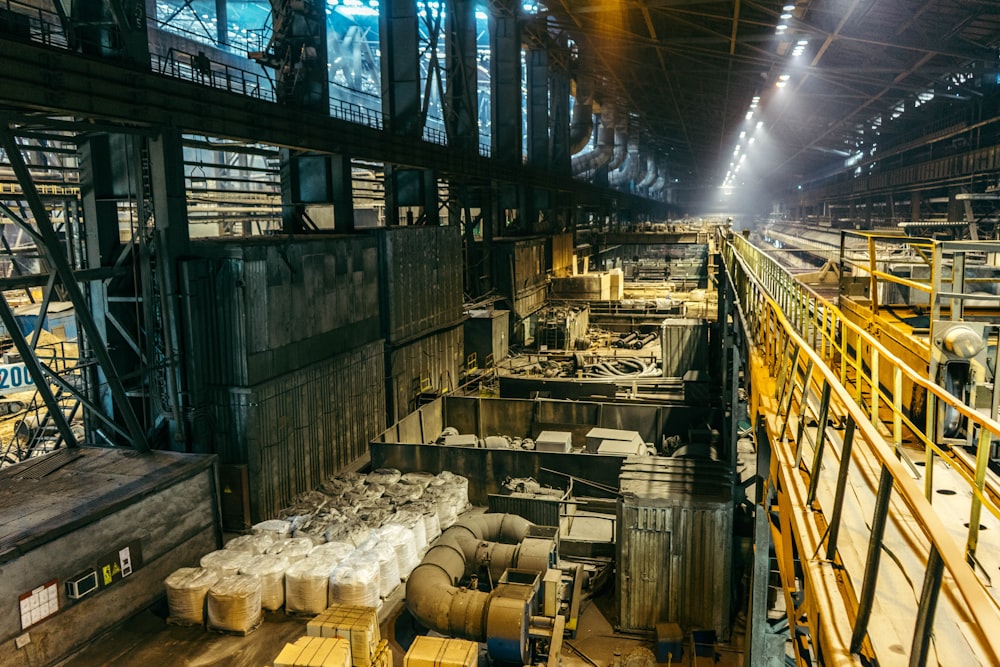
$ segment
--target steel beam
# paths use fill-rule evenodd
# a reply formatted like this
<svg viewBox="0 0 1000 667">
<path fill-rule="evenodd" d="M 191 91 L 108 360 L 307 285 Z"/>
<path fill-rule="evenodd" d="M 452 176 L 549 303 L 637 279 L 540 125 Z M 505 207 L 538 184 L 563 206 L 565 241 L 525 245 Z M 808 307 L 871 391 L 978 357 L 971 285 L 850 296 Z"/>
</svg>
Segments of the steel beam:
<svg viewBox="0 0 1000 667">
<path fill-rule="evenodd" d="M 14 137 L 13 131 L 6 118 L 0 117 L 0 141 L 22 190 L 44 243 L 40 250 L 45 253 L 62 282 L 98 363 L 107 375 L 107 382 L 114 404 L 125 423 L 130 436 L 132 446 L 141 451 L 148 451 L 148 443 L 115 369 L 98 326 L 91 314 L 89 304 L 78 283 L 43 203 L 39 197 L 30 173 Z"/>
</svg>

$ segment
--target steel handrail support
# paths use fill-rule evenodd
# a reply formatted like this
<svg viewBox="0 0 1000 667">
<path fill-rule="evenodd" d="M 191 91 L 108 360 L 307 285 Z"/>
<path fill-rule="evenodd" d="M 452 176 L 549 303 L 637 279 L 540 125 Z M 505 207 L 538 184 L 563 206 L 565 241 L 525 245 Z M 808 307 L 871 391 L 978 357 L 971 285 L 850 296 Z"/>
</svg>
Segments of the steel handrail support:
<svg viewBox="0 0 1000 667">
<path fill-rule="evenodd" d="M 933 571 L 936 558 L 940 557 L 943 573 L 948 573 L 952 586 L 949 591 L 958 597 L 975 622 L 967 627 L 975 634 L 982 655 L 989 657 L 989 664 L 1000 664 L 1000 645 L 992 640 L 1000 635 L 1000 611 L 966 562 L 965 556 L 902 463 L 845 387 L 838 382 L 835 374 L 804 341 L 759 282 L 754 279 L 733 246 L 726 251 L 727 271 L 733 276 L 742 271 L 746 276 L 733 281 L 743 287 L 737 291 L 737 305 L 745 319 L 749 310 L 742 304 L 761 301 L 790 344 L 797 348 L 803 363 L 811 363 L 831 389 L 831 398 L 852 425 L 852 456 L 863 456 L 886 471 L 894 482 L 890 487 L 917 522 L 908 526 L 918 531 L 931 546 L 927 559 L 932 566 L 925 579 L 940 584 L 941 577 Z M 849 582 L 835 576 L 834 564 L 827 561 L 820 562 L 812 558 L 801 563 L 807 588 L 819 606 L 810 622 L 817 624 L 813 638 L 823 644 L 823 654 L 828 661 L 857 663 L 846 635 L 855 635 L 855 626 L 849 621 L 871 611 L 859 608 Z M 794 537 L 806 544 L 799 544 L 799 557 L 818 552 L 823 540 L 819 525 L 816 515 L 805 511 L 810 505 L 803 496 L 801 473 L 787 448 L 780 445 L 785 439 L 785 433 L 776 429 L 777 411 L 771 409 L 769 425 L 776 452 L 772 465 L 777 471 L 786 505 L 784 521 L 795 521 Z M 926 656 L 925 638 L 918 635 L 932 622 L 934 609 L 927 606 L 936 601 L 936 593 L 921 595 L 912 650 Z M 946 402 L 950 397 L 926 380 L 925 387 Z M 754 410 L 762 407 L 757 401 L 773 402 L 765 396 L 762 400 L 759 387 L 754 390 Z M 982 420 L 988 431 L 1000 431 L 1000 425 L 991 420 Z M 841 599 L 834 598 L 830 576 L 839 580 L 836 587 Z M 753 367 L 763 370 L 764 364 L 755 351 Z M 749 322 L 748 333 L 754 337 L 762 332 L 753 327 L 753 319 Z M 849 616 L 838 613 L 845 609 L 851 610 Z M 851 459 L 844 459 L 844 466 L 851 466 Z M 965 409 L 968 417 L 978 416 Z M 774 375 L 768 372 L 764 377 L 774 379 Z M 818 474 L 818 466 L 809 475 Z M 851 628 L 845 632 L 845 621 Z"/>
<path fill-rule="evenodd" d="M 1000 520 L 1000 506 L 997 502 L 998 491 L 990 488 L 991 496 L 986 494 L 987 480 L 984 476 L 982 485 L 977 484 L 974 474 L 966 470 L 962 463 L 933 441 L 933 431 L 924 431 L 903 414 L 900 386 L 904 377 L 914 385 L 927 391 L 928 414 L 933 414 L 932 410 L 945 406 L 951 407 L 973 424 L 989 431 L 996 439 L 1000 439 L 1000 422 L 971 408 L 943 388 L 914 371 L 889 351 L 869 332 L 843 316 L 837 307 L 804 285 L 796 282 L 790 284 L 793 290 L 805 292 L 815 305 L 814 312 L 823 312 L 831 321 L 832 334 L 826 337 L 827 343 L 841 360 L 838 370 L 841 385 L 848 386 L 847 370 L 854 369 L 856 401 L 862 403 L 861 383 L 866 380 L 873 389 L 879 386 L 877 375 L 865 373 L 862 352 L 865 347 L 893 370 L 893 396 L 884 396 L 893 413 L 892 430 L 894 443 L 901 443 L 903 424 L 919 439 L 925 449 L 926 467 L 921 473 L 925 476 L 925 496 L 932 499 L 933 490 L 932 481 L 933 456 L 937 455 L 968 484 L 973 495 L 973 506 L 983 503 L 989 512 Z M 734 235 L 727 247 L 726 259 L 731 252 L 739 254 L 741 260 L 749 255 L 754 259 L 745 263 L 746 268 L 757 267 L 759 274 L 747 273 L 747 279 L 757 280 L 763 287 L 773 289 L 778 283 L 774 274 L 790 275 L 778 263 L 741 237 Z M 857 341 L 852 354 L 848 344 L 848 334 Z M 876 412 L 870 411 L 873 424 L 880 421 Z M 979 527 L 970 523 L 970 532 Z M 775 345 L 765 338 L 765 345 Z M 758 304 L 756 313 L 762 311 Z"/>
</svg>

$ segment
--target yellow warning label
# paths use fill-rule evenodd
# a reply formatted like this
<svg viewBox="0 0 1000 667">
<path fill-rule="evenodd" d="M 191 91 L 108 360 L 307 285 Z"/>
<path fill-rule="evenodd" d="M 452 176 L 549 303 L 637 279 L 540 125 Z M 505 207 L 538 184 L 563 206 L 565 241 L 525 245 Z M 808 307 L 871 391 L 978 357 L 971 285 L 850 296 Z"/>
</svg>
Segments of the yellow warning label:
<svg viewBox="0 0 1000 667">
<path fill-rule="evenodd" d="M 228 494 L 232 494 L 232 489 L 227 485 L 226 485 L 223 490 L 223 493 Z"/>
<path fill-rule="evenodd" d="M 116 562 L 112 564 L 112 576 L 119 574 L 121 572 L 121 568 L 117 562 Z"/>
<path fill-rule="evenodd" d="M 103 580 L 105 585 L 111 585 L 113 576 L 112 571 L 112 565 L 106 565 L 102 567 Z"/>
</svg>

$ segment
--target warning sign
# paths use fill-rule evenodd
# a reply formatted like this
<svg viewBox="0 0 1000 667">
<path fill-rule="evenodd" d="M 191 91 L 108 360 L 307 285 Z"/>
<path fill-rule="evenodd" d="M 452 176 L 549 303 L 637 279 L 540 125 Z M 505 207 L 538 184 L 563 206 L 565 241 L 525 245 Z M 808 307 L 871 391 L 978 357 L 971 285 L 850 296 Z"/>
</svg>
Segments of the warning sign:
<svg viewBox="0 0 1000 667">
<path fill-rule="evenodd" d="M 141 549 L 139 541 L 135 541 L 103 556 L 98 564 L 101 575 L 101 582 L 103 587 L 109 586 L 115 582 L 131 575 L 142 563 Z"/>
<path fill-rule="evenodd" d="M 25 629 L 54 614 L 59 610 L 58 581 L 54 579 L 44 584 L 19 596 L 19 604 L 21 623 L 21 628 Z"/>
</svg>

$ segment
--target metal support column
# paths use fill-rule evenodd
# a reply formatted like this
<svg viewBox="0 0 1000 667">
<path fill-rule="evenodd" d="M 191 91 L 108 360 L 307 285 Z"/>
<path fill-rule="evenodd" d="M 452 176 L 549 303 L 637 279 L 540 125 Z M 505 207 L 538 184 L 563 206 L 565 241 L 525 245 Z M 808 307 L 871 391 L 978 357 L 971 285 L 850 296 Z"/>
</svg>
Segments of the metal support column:
<svg viewBox="0 0 1000 667">
<path fill-rule="evenodd" d="M 133 138 L 120 134 L 91 134 L 80 145 L 80 175 L 87 268 L 112 266 L 123 250 L 119 235 L 118 203 L 134 199 L 135 193 L 128 165 L 138 159 Z M 89 311 L 102 341 L 109 341 L 108 296 L 108 283 L 102 280 L 94 280 L 87 283 L 87 290 L 90 303 Z M 112 398 L 107 389 L 105 369 L 99 365 L 91 370 L 90 385 L 95 387 L 94 398 L 109 416 L 114 414 Z M 128 345 L 116 345 L 112 339 L 113 358 L 116 368 L 125 368 L 134 364 L 135 360 Z M 117 332 L 111 335 L 113 339 L 118 336 Z M 129 295 L 134 296 L 130 288 Z"/>
<path fill-rule="evenodd" d="M 756 506 L 754 529 L 753 564 L 751 583 L 749 611 L 747 621 L 747 635 L 748 645 L 744 657 L 744 666 L 755 667 L 767 664 L 768 654 L 766 637 L 768 633 L 768 599 L 770 584 L 770 523 L 767 509 L 770 499 L 766 499 L 764 503 Z"/>
<path fill-rule="evenodd" d="M 158 326 L 151 328 L 147 322 L 147 336 L 153 335 L 157 349 L 164 359 L 152 359 L 152 367 L 159 369 L 158 379 L 164 384 L 162 393 L 168 397 L 169 404 L 161 407 L 169 411 L 173 441 L 186 450 L 187 426 L 184 421 L 183 380 L 179 307 L 179 275 L 178 258 L 187 255 L 190 244 L 187 214 L 186 187 L 183 163 L 183 145 L 180 131 L 164 130 L 160 136 L 150 140 L 148 145 L 154 221 L 154 236 L 152 245 L 155 261 L 150 270 L 156 273 L 150 277 L 157 287 L 158 303 L 150 304 L 150 308 L 159 308 Z"/>
<path fill-rule="evenodd" d="M 549 74 L 551 156 L 549 166 L 550 170 L 561 175 L 571 176 L 570 121 L 570 86 L 569 53 L 564 33 L 557 38 L 556 50 L 550 53 Z"/>
<path fill-rule="evenodd" d="M 416 3 L 412 0 L 382 0 L 379 8 L 380 50 L 383 116 L 386 130 L 397 135 L 416 138 L 421 136 L 424 120 L 421 115 L 420 94 L 420 73 L 418 53 L 418 27 Z"/>
<path fill-rule="evenodd" d="M 527 75 L 527 159 L 530 166 L 543 170 L 548 170 L 550 162 L 549 122 L 549 57 L 546 48 L 530 48 L 526 53 Z"/>
<path fill-rule="evenodd" d="M 491 103 L 491 134 L 492 156 L 495 160 L 510 164 L 520 164 L 522 155 L 521 90 L 521 42 L 518 22 L 521 0 L 490 0 L 489 26 L 491 54 L 490 63 Z"/>
<path fill-rule="evenodd" d="M 446 53 L 447 71 L 447 99 L 445 121 L 449 145 L 471 153 L 477 153 L 479 140 L 477 88 L 478 84 L 476 26 L 475 12 L 476 4 L 473 0 L 448 0 L 448 13 L 446 19 L 447 49 Z"/>
</svg>

